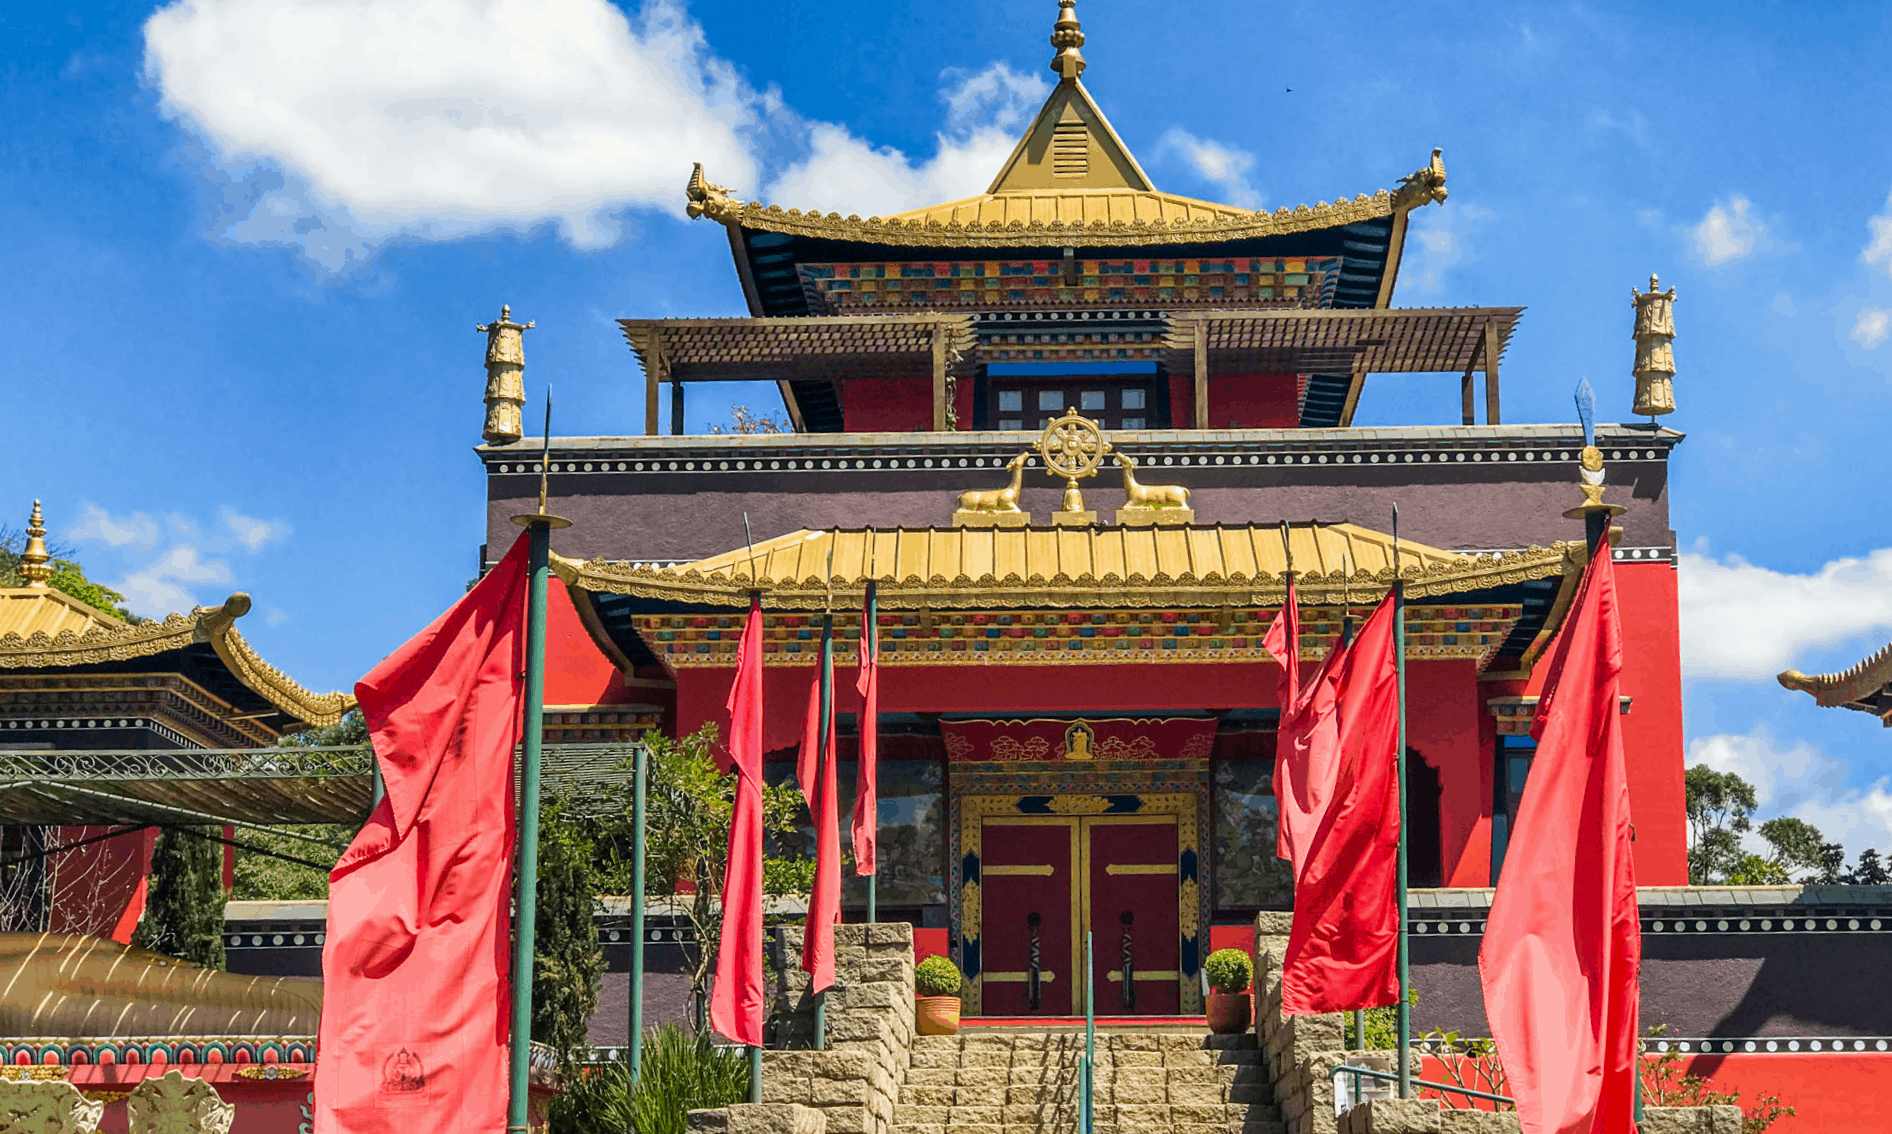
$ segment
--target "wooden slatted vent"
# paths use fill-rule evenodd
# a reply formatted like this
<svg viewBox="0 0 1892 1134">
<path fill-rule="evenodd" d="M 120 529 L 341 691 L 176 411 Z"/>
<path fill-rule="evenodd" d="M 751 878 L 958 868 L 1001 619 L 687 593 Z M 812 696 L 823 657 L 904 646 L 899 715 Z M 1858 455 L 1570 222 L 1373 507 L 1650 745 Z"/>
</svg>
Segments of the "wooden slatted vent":
<svg viewBox="0 0 1892 1134">
<path fill-rule="evenodd" d="M 1055 177 L 1085 177 L 1088 172 L 1089 138 L 1087 127 L 1082 121 L 1064 121 L 1056 124 L 1053 131 L 1052 146 L 1053 172 Z"/>
</svg>

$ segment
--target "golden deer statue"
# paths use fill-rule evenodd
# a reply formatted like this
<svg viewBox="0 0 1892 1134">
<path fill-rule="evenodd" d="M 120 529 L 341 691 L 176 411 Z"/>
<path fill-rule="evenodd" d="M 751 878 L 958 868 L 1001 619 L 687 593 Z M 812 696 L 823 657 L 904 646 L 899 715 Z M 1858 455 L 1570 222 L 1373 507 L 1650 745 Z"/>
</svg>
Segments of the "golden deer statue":
<svg viewBox="0 0 1892 1134">
<path fill-rule="evenodd" d="M 1143 485 L 1136 480 L 1135 473 L 1138 467 L 1128 454 L 1118 450 L 1116 454 L 1121 469 L 1126 509 L 1146 509 L 1189 508 L 1189 489 L 1178 485 Z"/>
<path fill-rule="evenodd" d="M 958 497 L 957 510 L 963 512 L 1017 513 L 1022 481 L 1022 471 L 1029 454 L 1021 453 L 1004 466 L 1012 473 L 1009 484 L 1001 489 L 967 491 Z"/>
</svg>

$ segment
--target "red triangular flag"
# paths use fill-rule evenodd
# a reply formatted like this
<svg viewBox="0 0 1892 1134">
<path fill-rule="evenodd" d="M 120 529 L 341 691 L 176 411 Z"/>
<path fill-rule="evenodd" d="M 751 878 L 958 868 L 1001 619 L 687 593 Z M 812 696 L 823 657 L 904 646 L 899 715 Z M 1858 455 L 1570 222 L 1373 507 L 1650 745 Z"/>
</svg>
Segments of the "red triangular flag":
<svg viewBox="0 0 1892 1134">
<path fill-rule="evenodd" d="M 331 873 L 319 1045 L 324 1070 L 315 1079 L 315 1124 L 325 1134 L 488 1134 L 505 1126 L 508 1105 L 510 903 L 515 832 L 513 754 L 521 736 L 528 537 L 522 534 L 502 561 L 447 612 L 375 668 L 355 689 L 386 785 L 386 794 Z"/>
<path fill-rule="evenodd" d="M 856 791 L 851 821 L 856 877 L 876 875 L 877 826 L 878 678 L 879 669 L 878 656 L 877 606 L 874 585 L 870 582 L 863 612 L 857 689 L 863 700 L 859 716 L 859 736 Z"/>
<path fill-rule="evenodd" d="M 1606 544 L 1592 558 L 1575 603 L 1556 644 L 1533 730 L 1538 746 L 1485 931 L 1478 961 L 1487 1015 L 1525 1134 L 1631 1134 L 1636 1086 L 1641 944 L 1631 840 L 1631 814 L 1618 712 L 1622 642 L 1611 555 Z"/>
<path fill-rule="evenodd" d="M 1305 861 L 1296 880 L 1292 928 L 1283 967 L 1282 1011 L 1292 1014 L 1316 1014 L 1394 1004 L 1398 999 L 1397 956 L 1398 922 L 1395 885 L 1399 829 L 1397 772 L 1398 692 L 1394 641 L 1395 597 L 1390 594 L 1371 615 L 1340 662 L 1335 680 L 1338 722 L 1338 745 L 1332 795 L 1306 848 L 1296 848 Z"/>
<path fill-rule="evenodd" d="M 802 968 L 811 975 L 811 991 L 818 992 L 835 984 L 834 925 L 840 918 L 840 854 L 833 691 L 833 646 L 831 622 L 824 627 L 821 656 L 812 685 L 802 747 L 798 755 L 797 776 L 815 830 L 816 868 L 804 932 Z M 822 713 L 822 701 L 826 700 L 826 714 Z"/>
<path fill-rule="evenodd" d="M 754 597 L 738 648 L 738 665 L 727 704 L 731 718 L 728 749 L 732 765 L 738 774 L 722 896 L 723 917 L 709 1013 L 712 1028 L 738 1043 L 762 1047 L 766 997 L 763 961 L 763 782 L 762 749 L 763 696 L 762 618 L 758 597 Z"/>
<path fill-rule="evenodd" d="M 1299 676 L 1300 620 L 1295 585 L 1290 572 L 1283 607 L 1272 621 L 1263 641 L 1264 648 L 1283 668 L 1277 687 L 1280 727 L 1277 731 L 1277 755 L 1274 777 L 1274 789 L 1278 801 L 1285 797 L 1288 771 L 1285 765 L 1289 723 L 1298 711 L 1300 704 Z M 1292 859 L 1290 833 L 1286 823 L 1278 821 L 1276 855 L 1283 859 Z"/>
</svg>

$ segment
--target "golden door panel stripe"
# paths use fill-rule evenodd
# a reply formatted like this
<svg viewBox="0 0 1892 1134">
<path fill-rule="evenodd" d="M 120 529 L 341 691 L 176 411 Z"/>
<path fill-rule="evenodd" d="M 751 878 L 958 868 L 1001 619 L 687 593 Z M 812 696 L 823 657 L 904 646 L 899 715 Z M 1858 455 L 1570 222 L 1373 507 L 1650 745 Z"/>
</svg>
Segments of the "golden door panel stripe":
<svg viewBox="0 0 1892 1134">
<path fill-rule="evenodd" d="M 1108 863 L 1105 868 L 1106 875 L 1116 876 L 1135 875 L 1177 875 L 1178 867 L 1175 862 L 1167 863 Z"/>
</svg>

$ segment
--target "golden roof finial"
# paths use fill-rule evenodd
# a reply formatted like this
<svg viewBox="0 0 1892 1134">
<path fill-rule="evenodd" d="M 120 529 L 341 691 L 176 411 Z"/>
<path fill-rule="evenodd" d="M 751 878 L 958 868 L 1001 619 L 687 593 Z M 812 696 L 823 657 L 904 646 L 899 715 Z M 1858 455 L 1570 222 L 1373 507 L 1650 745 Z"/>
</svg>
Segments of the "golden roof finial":
<svg viewBox="0 0 1892 1134">
<path fill-rule="evenodd" d="M 1058 73 L 1063 81 L 1075 81 L 1087 65 L 1080 50 L 1086 40 L 1075 12 L 1075 0 L 1058 0 L 1060 10 L 1049 42 L 1058 50 L 1050 65 L 1051 69 Z"/>
<path fill-rule="evenodd" d="M 1675 411 L 1673 384 L 1675 372 L 1672 344 L 1675 333 L 1673 317 L 1674 287 L 1660 293 L 1658 275 L 1651 273 L 1648 293 L 1637 292 L 1632 285 L 1632 301 L 1636 311 L 1634 337 L 1636 344 L 1635 363 L 1632 372 L 1636 380 L 1635 397 L 1631 412 L 1651 417 Z"/>
<path fill-rule="evenodd" d="M 509 305 L 503 305 L 500 319 L 493 323 L 476 325 L 476 332 L 486 334 L 489 340 L 485 360 L 488 378 L 485 394 L 486 417 L 482 436 L 486 441 L 496 444 L 512 444 L 522 438 L 523 374 L 523 331 L 534 328 L 536 321 L 518 325 L 511 320 Z"/>
<path fill-rule="evenodd" d="M 28 538 L 20 558 L 20 573 L 25 577 L 27 587 L 46 588 L 53 571 L 49 564 L 51 559 L 43 538 L 46 534 L 40 500 L 35 499 L 26 531 Z"/>
</svg>

